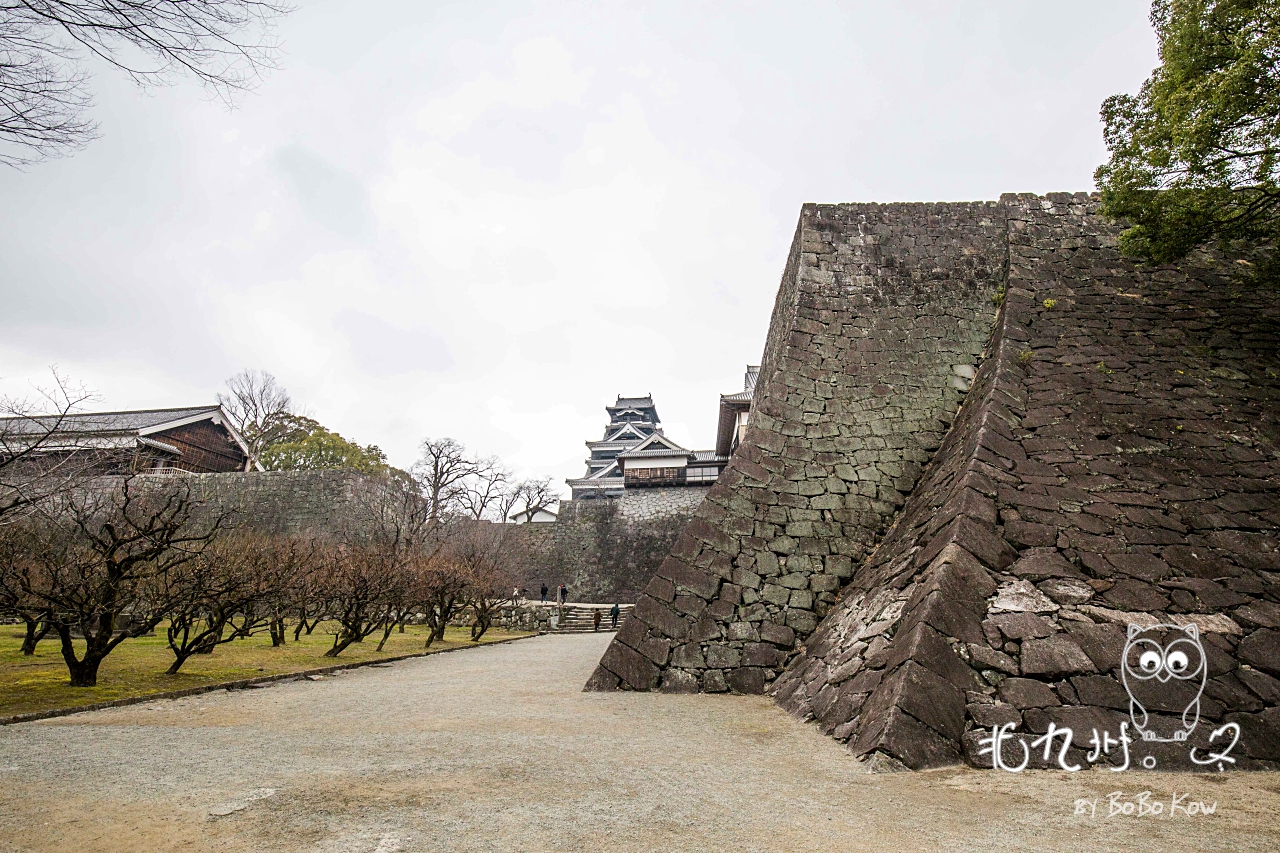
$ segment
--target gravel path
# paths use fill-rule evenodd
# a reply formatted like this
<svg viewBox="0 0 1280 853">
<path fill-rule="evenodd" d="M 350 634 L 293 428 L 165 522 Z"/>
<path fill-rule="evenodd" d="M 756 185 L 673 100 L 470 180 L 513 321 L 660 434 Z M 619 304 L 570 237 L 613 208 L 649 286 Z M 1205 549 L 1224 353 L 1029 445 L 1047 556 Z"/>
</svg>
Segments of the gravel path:
<svg viewBox="0 0 1280 853">
<path fill-rule="evenodd" d="M 786 716 L 764 697 L 585 694 L 580 690 L 611 634 L 551 636 L 356 670 L 328 678 L 146 704 L 0 728 L 0 850 L 436 851 L 441 850 L 559 851 L 593 849 L 664 851 L 1164 850 L 1280 850 L 1280 774 L 1175 775 L 1104 772 L 999 774 L 964 770 L 911 774 L 868 774 L 840 745 Z M 1117 789 L 1165 801 L 1165 816 L 1106 816 L 1108 793 Z M 1215 816 L 1167 817 L 1172 792 L 1219 804 Z M 1074 816 L 1072 804 L 1079 797 L 1099 799 L 1097 818 Z"/>
</svg>

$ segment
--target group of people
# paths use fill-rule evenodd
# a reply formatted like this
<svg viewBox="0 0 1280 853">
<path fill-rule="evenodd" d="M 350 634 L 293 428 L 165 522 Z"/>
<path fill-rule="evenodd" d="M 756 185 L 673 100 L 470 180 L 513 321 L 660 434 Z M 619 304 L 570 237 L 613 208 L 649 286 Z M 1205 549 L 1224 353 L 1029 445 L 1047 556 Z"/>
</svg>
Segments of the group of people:
<svg viewBox="0 0 1280 853">
<path fill-rule="evenodd" d="M 561 607 L 568 602 L 568 590 L 566 584 L 561 584 L 556 591 L 557 602 Z M 543 604 L 547 603 L 547 598 L 549 589 L 546 583 L 542 583 L 540 593 L 540 600 Z"/>
<path fill-rule="evenodd" d="M 564 606 L 568 600 L 568 592 L 567 585 L 562 584 L 555 590 L 556 602 L 559 606 Z M 611 623 L 611 630 L 616 630 L 620 616 L 620 605 L 616 602 L 608 611 Z M 603 618 L 603 611 L 597 608 L 593 613 L 592 619 L 594 630 L 599 631 Z M 549 587 L 546 583 L 542 583 L 540 589 L 540 603 L 544 604 L 548 602 Z M 517 587 L 513 591 L 513 599 L 518 605 L 525 600 L 525 591 Z"/>
</svg>

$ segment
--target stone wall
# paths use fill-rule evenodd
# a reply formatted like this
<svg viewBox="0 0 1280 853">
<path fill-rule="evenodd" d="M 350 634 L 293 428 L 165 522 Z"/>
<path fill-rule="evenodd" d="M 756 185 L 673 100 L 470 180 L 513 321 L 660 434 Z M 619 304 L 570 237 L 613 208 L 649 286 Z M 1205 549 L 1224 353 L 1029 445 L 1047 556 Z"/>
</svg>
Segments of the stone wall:
<svg viewBox="0 0 1280 853">
<path fill-rule="evenodd" d="M 913 488 L 920 472 L 947 429 L 989 332 L 1007 255 L 999 204 L 806 205 L 803 209 L 773 313 L 748 429 L 740 447 L 628 618 L 587 686 L 591 689 L 735 690 L 758 693 L 781 671 L 798 637 L 809 635 Z"/>
<path fill-rule="evenodd" d="M 1129 725 L 1131 767 L 1149 757 L 1159 769 L 1192 769 L 1187 746 L 1205 747 L 1212 729 L 1227 721 L 1242 726 L 1237 767 L 1274 767 L 1280 759 L 1280 520 L 1280 312 L 1275 293 L 1237 282 L 1238 264 L 1199 257 L 1175 267 L 1140 267 L 1121 258 L 1115 248 L 1118 229 L 1092 215 L 1096 200 L 1084 195 L 1005 196 L 1010 261 L 1006 296 L 987 355 L 953 430 L 887 537 L 842 593 L 840 601 L 774 685 L 775 698 L 786 710 L 816 723 L 856 753 L 918 768 L 968 761 L 990 767 L 992 756 L 980 754 L 981 731 L 1008 722 L 1034 739 L 1053 725 L 1071 728 L 1082 747 L 1094 731 L 1117 735 Z M 1199 718 L 1186 743 L 1155 743 L 1136 737 L 1128 694 L 1120 676 L 1128 626 L 1178 625 L 1173 634 L 1193 638 L 1205 665 Z M 1199 682 L 1173 680 L 1142 701 L 1150 728 L 1182 730 Z M 1084 766 L 1084 750 L 1072 750 L 1067 761 Z M 1021 759 L 1017 744 L 1006 746 L 1006 759 Z M 1119 748 L 1101 760 L 1121 761 Z"/>
<path fill-rule="evenodd" d="M 180 478 L 190 486 L 192 494 L 214 511 L 234 511 L 236 522 L 263 532 L 293 534 L 332 530 L 338 522 L 353 511 L 357 494 L 362 487 L 377 483 L 376 479 L 349 469 L 197 474 L 167 474 L 150 479 Z"/>
<path fill-rule="evenodd" d="M 636 490 L 642 494 L 627 494 L 618 499 L 562 502 L 556 523 L 523 524 L 517 529 L 528 555 L 517 582 L 535 597 L 542 582 L 554 589 L 561 583 L 568 585 L 571 601 L 602 603 L 634 603 L 707 491 L 703 488 Z"/>
<path fill-rule="evenodd" d="M 630 521 L 646 521 L 673 515 L 692 516 L 710 489 L 710 486 L 687 486 L 675 488 L 632 488 L 625 490 L 619 501 L 619 511 L 621 516 Z"/>
<path fill-rule="evenodd" d="M 557 523 L 523 524 L 513 531 L 523 546 L 512 569 L 517 583 L 535 594 L 543 581 L 553 588 L 566 583 L 575 601 L 633 603 L 708 490 L 704 488 L 646 489 L 611 501 L 563 502 Z M 333 470 L 198 474 L 169 474 L 147 478 L 158 482 L 180 477 L 211 512 L 233 510 L 236 522 L 259 531 L 282 534 L 334 532 L 348 521 L 358 521 L 364 509 L 361 499 L 362 490 L 378 487 L 379 480 L 349 469 Z"/>
</svg>

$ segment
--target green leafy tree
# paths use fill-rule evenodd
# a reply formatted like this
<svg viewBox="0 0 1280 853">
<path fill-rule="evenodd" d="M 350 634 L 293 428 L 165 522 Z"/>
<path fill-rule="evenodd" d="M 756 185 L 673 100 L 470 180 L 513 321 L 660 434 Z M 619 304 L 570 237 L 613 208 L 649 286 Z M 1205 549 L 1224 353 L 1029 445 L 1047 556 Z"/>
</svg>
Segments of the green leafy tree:
<svg viewBox="0 0 1280 853">
<path fill-rule="evenodd" d="M 361 446 L 324 427 L 313 419 L 297 415 L 290 415 L 280 440 L 267 446 L 260 455 L 261 464 L 268 470 L 288 470 L 349 468 L 369 473 L 388 473 L 388 466 L 385 455 L 376 445 Z"/>
<path fill-rule="evenodd" d="M 1155 0 L 1150 16 L 1159 41 L 1161 63 L 1136 96 L 1114 95 L 1103 103 L 1104 136 L 1112 158 L 1095 172 L 1105 214 L 1133 222 L 1120 239 L 1124 254 L 1161 263 L 1185 257 L 1195 246 L 1211 241 L 1272 242 L 1280 231 L 1280 189 L 1277 185 L 1277 157 L 1280 145 L 1280 3 L 1275 0 Z"/>
</svg>

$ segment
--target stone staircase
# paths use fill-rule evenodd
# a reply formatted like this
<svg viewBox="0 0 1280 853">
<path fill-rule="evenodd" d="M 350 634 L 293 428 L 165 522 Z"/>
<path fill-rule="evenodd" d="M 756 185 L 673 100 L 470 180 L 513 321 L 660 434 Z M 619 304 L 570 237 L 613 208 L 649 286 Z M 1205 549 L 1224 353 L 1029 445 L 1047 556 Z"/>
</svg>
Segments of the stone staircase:
<svg viewBox="0 0 1280 853">
<path fill-rule="evenodd" d="M 593 613 L 598 609 L 601 613 L 600 632 L 610 631 L 612 622 L 609 613 L 612 605 L 574 604 L 569 602 L 560 611 L 561 616 L 552 632 L 559 633 L 593 633 Z M 633 607 L 631 604 L 621 604 L 618 622 L 619 627 Z"/>
</svg>

